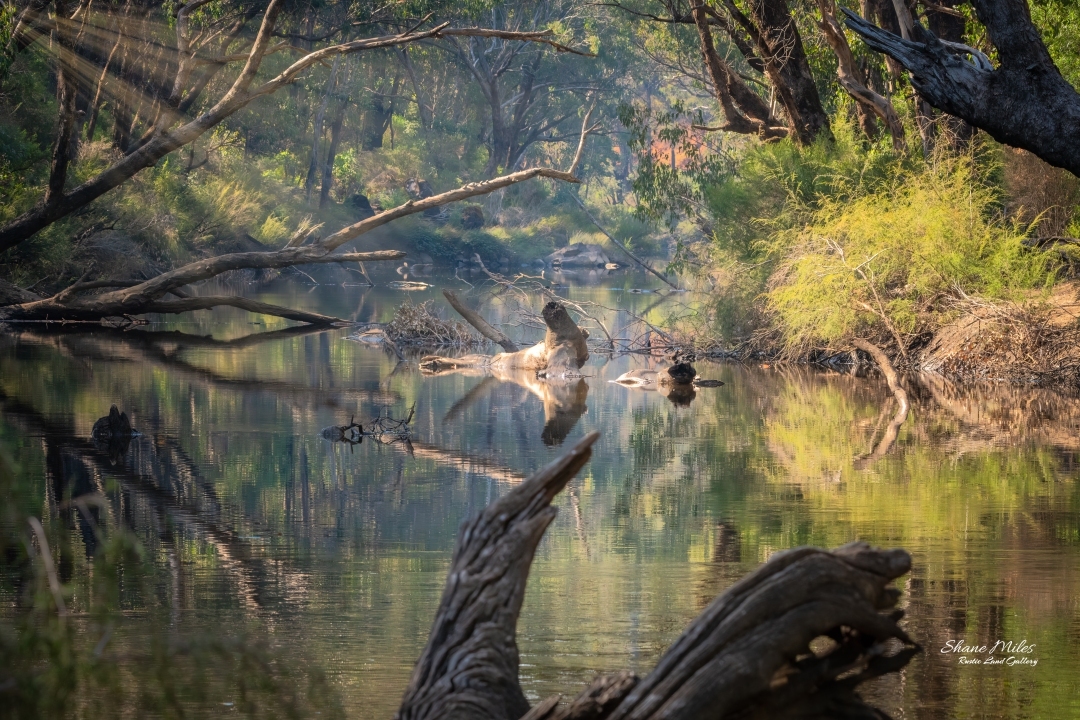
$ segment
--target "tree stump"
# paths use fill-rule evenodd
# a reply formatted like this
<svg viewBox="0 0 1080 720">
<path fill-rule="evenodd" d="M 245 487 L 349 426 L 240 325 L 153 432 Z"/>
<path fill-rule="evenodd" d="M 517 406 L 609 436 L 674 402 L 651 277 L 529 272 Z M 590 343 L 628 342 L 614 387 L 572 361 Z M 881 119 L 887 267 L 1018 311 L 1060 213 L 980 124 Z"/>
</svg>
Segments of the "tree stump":
<svg viewBox="0 0 1080 720">
<path fill-rule="evenodd" d="M 565 454 L 462 523 L 442 599 L 426 646 L 416 665 L 396 718 L 402 720 L 486 719 L 491 720 L 617 720 L 727 718 L 882 718 L 886 715 L 864 703 L 854 691 L 865 680 L 901 669 L 919 648 L 897 624 L 903 611 L 892 610 L 901 593 L 888 585 L 910 569 L 910 556 L 903 550 L 878 550 L 858 541 L 830 551 L 805 546 L 781 552 L 722 594 L 695 619 L 643 680 L 626 671 L 598 677 L 572 701 L 560 705 L 560 696 L 549 697 L 530 709 L 519 684 L 516 625 L 534 552 L 556 512 L 549 503 L 587 462 L 598 433 L 590 433 Z"/>
</svg>

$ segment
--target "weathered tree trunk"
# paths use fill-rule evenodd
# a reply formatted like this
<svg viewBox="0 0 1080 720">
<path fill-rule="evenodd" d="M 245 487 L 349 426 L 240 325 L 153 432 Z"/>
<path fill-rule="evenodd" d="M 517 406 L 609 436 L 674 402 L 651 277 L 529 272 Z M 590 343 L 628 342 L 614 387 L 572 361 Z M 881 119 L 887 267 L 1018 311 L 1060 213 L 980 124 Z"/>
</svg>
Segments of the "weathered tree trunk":
<svg viewBox="0 0 1080 720">
<path fill-rule="evenodd" d="M 328 147 L 326 160 L 323 164 L 319 208 L 323 209 L 328 204 L 333 183 L 333 169 L 336 156 L 340 146 L 341 132 L 343 125 L 345 113 L 348 103 L 343 98 L 339 103 L 338 109 L 331 124 L 330 133 L 330 141 Z"/>
<path fill-rule="evenodd" d="M 396 219 L 467 198 L 485 194 L 537 177 L 547 177 L 574 183 L 580 182 L 575 175 L 577 157 L 569 172 L 542 168 L 533 168 L 483 182 L 474 183 L 424 199 L 410 202 L 359 221 L 311 244 L 299 245 L 292 242 L 279 251 L 234 253 L 201 260 L 164 273 L 144 282 L 117 280 L 86 281 L 86 276 L 50 298 L 0 308 L 0 320 L 95 320 L 110 317 L 125 317 L 149 312 L 176 313 L 225 305 L 312 323 L 326 324 L 340 322 L 335 318 L 281 308 L 237 297 L 190 297 L 182 290 L 184 286 L 237 269 L 281 268 L 301 264 L 398 259 L 405 256 L 401 251 L 379 251 L 368 253 L 333 253 L 341 246 L 359 236 Z M 86 292 L 104 288 L 123 288 L 88 297 Z M 165 294 L 175 294 L 180 300 L 162 301 Z M 586 134 L 583 130 L 578 156 Z"/>
<path fill-rule="evenodd" d="M 425 92 L 419 81 L 413 64 L 405 48 L 400 48 L 398 55 L 413 88 L 414 96 L 417 107 L 418 118 L 422 128 L 430 130 L 433 126 L 433 113 L 432 106 L 428 103 Z"/>
<path fill-rule="evenodd" d="M 947 45 L 919 24 L 914 24 L 910 41 L 870 24 L 847 10 L 847 24 L 873 48 L 896 59 L 910 72 L 913 86 L 932 105 L 987 132 L 999 142 L 1028 150 L 1049 163 L 1080 176 L 1080 95 L 1061 75 L 1051 58 L 1038 30 L 1031 21 L 1026 0 L 973 0 L 974 7 L 998 51 L 1000 65 L 995 69 L 983 55 L 974 49 Z M 972 56 L 973 63 L 963 59 L 962 55 Z"/>
<path fill-rule="evenodd" d="M 335 88 L 337 76 L 342 58 L 339 54 L 334 60 L 323 97 L 313 122 L 313 132 L 309 166 L 305 181 L 305 196 L 306 202 L 310 203 L 313 190 L 318 176 L 319 162 L 321 156 L 320 149 L 323 137 L 323 125 L 326 111 Z"/>
<path fill-rule="evenodd" d="M 748 87 L 729 65 L 721 58 L 716 50 L 705 6 L 701 0 L 696 0 L 692 10 L 692 16 L 698 31 L 700 51 L 714 88 L 714 94 L 724 113 L 725 123 L 717 129 L 744 134 L 753 134 L 765 139 L 786 137 L 789 129 L 783 127 L 778 119 L 773 117 L 768 104 Z M 672 163 L 674 171 L 674 147 L 672 147 Z"/>
<path fill-rule="evenodd" d="M 881 95 L 871 90 L 861 70 L 856 63 L 842 28 L 836 18 L 836 6 L 834 0 L 816 0 L 822 15 L 820 27 L 826 40 L 832 48 L 838 60 L 838 78 L 841 85 L 856 101 L 859 121 L 865 135 L 872 140 L 877 137 L 877 130 L 875 116 L 881 118 L 892 138 L 894 147 L 899 153 L 906 149 L 905 132 L 901 121 L 890 101 Z"/>
<path fill-rule="evenodd" d="M 749 4 L 750 18 L 741 12 L 731 0 L 725 0 L 725 8 L 752 39 L 764 64 L 765 72 L 776 91 L 787 117 L 790 134 L 802 145 L 809 145 L 822 133 L 831 136 L 829 119 L 821 103 L 801 38 L 785 0 L 751 0 Z"/>
<path fill-rule="evenodd" d="M 55 18 L 56 28 L 53 33 L 53 42 L 58 59 L 56 67 L 57 132 L 53 148 L 48 183 L 44 199 L 46 205 L 53 204 L 63 197 L 70 157 L 72 136 L 75 128 L 76 99 L 78 91 L 74 70 L 74 54 L 70 46 L 72 32 L 64 1 L 55 0 Z"/>
<path fill-rule="evenodd" d="M 878 551 L 863 543 L 853 543 L 832 551 L 803 547 L 781 552 L 719 596 L 666 652 L 653 671 L 641 680 L 628 671 L 598 678 L 570 703 L 561 706 L 557 695 L 530 709 L 519 684 L 516 625 L 534 552 L 556 512 L 549 503 L 588 461 L 598 433 L 590 433 L 562 457 L 543 468 L 461 525 L 446 584 L 427 644 L 416 665 L 397 715 L 396 720 L 438 720 L 461 718 L 488 720 L 617 720 L 662 718 L 685 720 L 726 717 L 794 718 L 811 717 L 881 718 L 884 714 L 864 704 L 853 691 L 860 682 L 902 668 L 919 648 L 896 623 L 903 612 L 881 613 L 895 605 L 900 593 L 887 585 L 910 569 L 910 557 L 902 550 Z M 810 642 L 823 636 L 830 640 L 811 649 Z M 898 651 L 888 645 L 897 640 L 904 646 Z"/>
<path fill-rule="evenodd" d="M 396 75 L 393 80 L 390 94 L 374 93 L 372 99 L 370 107 L 364 113 L 361 130 L 362 149 L 366 152 L 383 147 L 383 138 L 393 118 L 395 97 L 399 89 L 400 76 Z"/>
<path fill-rule="evenodd" d="M 499 345 L 508 353 L 518 352 L 518 347 L 502 332 L 488 323 L 475 311 L 465 305 L 452 290 L 444 289 L 443 295 L 455 310 L 471 325 L 485 337 Z"/>
</svg>

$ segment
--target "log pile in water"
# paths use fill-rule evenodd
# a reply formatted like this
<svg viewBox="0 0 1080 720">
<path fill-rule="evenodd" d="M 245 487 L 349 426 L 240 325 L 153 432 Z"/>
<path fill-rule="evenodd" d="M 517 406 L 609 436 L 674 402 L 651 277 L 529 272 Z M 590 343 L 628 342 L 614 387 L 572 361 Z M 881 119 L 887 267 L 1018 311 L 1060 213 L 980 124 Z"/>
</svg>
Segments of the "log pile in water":
<svg viewBox="0 0 1080 720">
<path fill-rule="evenodd" d="M 695 619 L 644 679 L 626 671 L 599 677 L 568 704 L 555 695 L 530 708 L 518 680 L 519 657 L 515 634 L 531 562 L 543 534 L 557 513 L 550 502 L 587 462 L 598 433 L 591 433 L 559 459 L 546 466 L 462 524 L 441 602 L 426 646 L 415 667 L 396 718 L 402 720 L 486 719 L 491 720 L 617 720 L 724 718 L 887 718 L 854 693 L 859 683 L 902 668 L 919 649 L 897 623 L 903 612 L 893 609 L 901 593 L 888 585 L 910 569 L 910 556 L 903 550 L 878 550 L 864 543 L 853 543 L 831 551 L 806 546 L 775 554 L 769 561 L 723 593 Z"/>
</svg>

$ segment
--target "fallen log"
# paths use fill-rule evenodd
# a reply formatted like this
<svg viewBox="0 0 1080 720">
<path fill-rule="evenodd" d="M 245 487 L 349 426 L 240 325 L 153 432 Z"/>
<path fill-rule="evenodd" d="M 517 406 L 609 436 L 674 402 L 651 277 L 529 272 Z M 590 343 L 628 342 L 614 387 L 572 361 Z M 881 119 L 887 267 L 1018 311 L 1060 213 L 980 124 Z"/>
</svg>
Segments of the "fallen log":
<svg viewBox="0 0 1080 720">
<path fill-rule="evenodd" d="M 564 306 L 552 300 L 544 306 L 541 314 L 548 328 L 544 340 L 529 348 L 492 355 L 468 355 L 460 357 L 428 356 L 420 360 L 421 369 L 428 372 L 438 372 L 449 369 L 468 368 L 490 368 L 496 370 L 529 370 L 542 373 L 547 377 L 573 377 L 588 359 L 587 333 L 579 328 L 570 317 Z"/>
<path fill-rule="evenodd" d="M 402 258 L 406 253 L 388 250 L 371 252 L 335 253 L 340 247 L 360 236 L 400 218 L 468 198 L 487 194 L 533 178 L 543 177 L 574 183 L 581 181 L 575 176 L 586 137 L 594 128 L 583 126 L 575 159 L 567 171 L 535 167 L 464 186 L 384 211 L 347 226 L 323 239 L 303 245 L 306 236 L 301 232 L 283 248 L 277 251 L 232 253 L 194 262 L 139 283 L 120 280 L 101 280 L 86 282 L 89 271 L 75 283 L 49 298 L 27 301 L 0 307 L 0 321 L 82 321 L 156 313 L 178 313 L 227 305 L 255 312 L 320 325 L 349 324 L 336 318 L 284 308 L 236 297 L 189 297 L 182 287 L 230 271 L 244 269 L 279 269 L 304 264 L 377 261 Z M 24 297 L 4 285 L 4 294 L 17 300 Z M 119 288 L 97 295 L 85 294 L 103 288 Z M 175 301 L 162 301 L 167 293 L 180 297 Z"/>
<path fill-rule="evenodd" d="M 462 302 L 452 290 L 444 289 L 443 294 L 452 307 L 473 327 L 485 337 L 499 345 L 508 353 L 518 352 L 518 348 L 509 337 L 490 324 L 481 316 Z"/>
<path fill-rule="evenodd" d="M 395 719 L 404 720 L 486 719 L 491 720 L 621 720 L 655 718 L 681 720 L 730 717 L 777 718 L 811 717 L 882 718 L 884 714 L 864 703 L 854 690 L 863 681 L 901 669 L 920 648 L 897 624 L 903 611 L 884 612 L 895 605 L 901 593 L 888 585 L 910 569 L 910 556 L 903 550 L 877 550 L 864 543 L 851 543 L 833 551 L 804 547 L 781 552 L 715 599 L 663 656 L 653 671 L 641 680 L 629 671 L 599 677 L 571 702 L 560 705 L 558 696 L 546 698 L 531 709 L 519 684 L 516 625 L 534 552 L 557 511 L 549 503 L 587 462 L 598 433 L 590 433 L 562 456 L 462 523 L 442 598 L 426 646 L 417 662 Z"/>
</svg>

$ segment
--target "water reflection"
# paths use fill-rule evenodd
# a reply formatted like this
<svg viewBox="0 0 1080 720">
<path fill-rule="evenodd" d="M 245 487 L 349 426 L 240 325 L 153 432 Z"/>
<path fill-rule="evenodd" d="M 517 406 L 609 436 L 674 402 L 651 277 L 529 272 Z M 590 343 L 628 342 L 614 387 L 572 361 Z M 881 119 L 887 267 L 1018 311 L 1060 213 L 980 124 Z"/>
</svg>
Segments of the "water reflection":
<svg viewBox="0 0 1080 720">
<path fill-rule="evenodd" d="M 908 629 L 928 649 L 900 677 L 881 680 L 869 691 L 882 707 L 901 717 L 966 717 L 971 707 L 992 708 L 994 717 L 1076 717 L 1080 668 L 1080 465 L 1080 402 L 1036 388 L 957 388 L 935 377 L 911 378 L 912 414 L 881 453 L 895 408 L 884 382 L 801 368 L 754 368 L 696 363 L 697 371 L 725 387 L 698 391 L 690 406 L 675 406 L 669 397 L 608 382 L 663 359 L 593 357 L 580 379 L 559 384 L 519 375 L 458 372 L 429 377 L 380 350 L 345 341 L 346 331 L 258 328 L 239 313 L 221 327 L 174 326 L 120 333 L 22 330 L 0 337 L 0 440 L 20 465 L 28 506 L 70 537 L 60 571 L 79 588 L 71 603 L 78 612 L 95 548 L 94 526 L 111 518 L 135 528 L 168 581 L 152 595 L 127 597 L 131 609 L 165 606 L 177 631 L 255 626 L 293 658 L 317 658 L 356 717 L 390 717 L 431 625 L 458 523 L 560 451 L 556 446 L 598 428 L 603 434 L 588 468 L 559 500 L 561 510 L 534 562 L 519 631 L 523 685 L 532 698 L 578 689 L 599 670 L 646 669 L 711 598 L 777 550 L 805 543 L 834 546 L 855 538 L 912 550 L 916 568 L 904 587 Z M 308 296 L 282 287 L 263 300 L 383 322 L 405 295 L 380 288 L 365 291 L 319 286 Z M 937 649 L 959 636 L 976 643 L 1024 639 L 1037 645 L 1038 668 L 963 666 Z M 415 405 L 412 446 L 327 443 L 321 429 L 383 414 L 401 418 Z M 116 461 L 91 440 L 92 425 L 114 402 L 142 433 Z M 647 307 L 656 297 L 574 286 L 572 297 Z M 132 612 L 130 642 L 140 642 L 140 612 Z"/>
<path fill-rule="evenodd" d="M 516 386 L 542 401 L 545 422 L 539 437 L 545 445 L 552 446 L 560 445 L 587 410 L 586 402 L 590 386 L 583 379 L 549 378 L 538 377 L 535 371 L 486 367 L 440 367 L 435 370 L 424 370 L 427 376 L 458 375 L 484 378 L 452 405 L 443 418 L 443 425 L 452 422 L 478 401 L 486 399 L 501 389 Z"/>
</svg>

